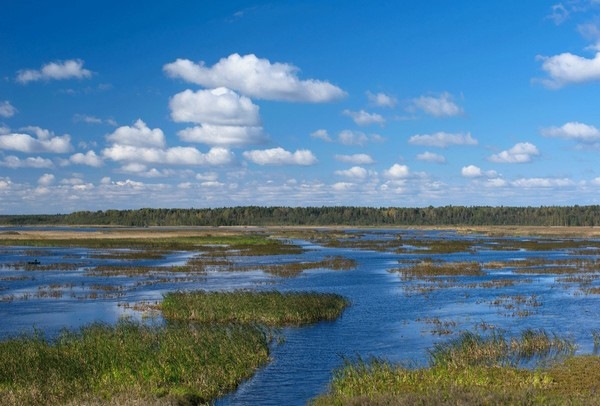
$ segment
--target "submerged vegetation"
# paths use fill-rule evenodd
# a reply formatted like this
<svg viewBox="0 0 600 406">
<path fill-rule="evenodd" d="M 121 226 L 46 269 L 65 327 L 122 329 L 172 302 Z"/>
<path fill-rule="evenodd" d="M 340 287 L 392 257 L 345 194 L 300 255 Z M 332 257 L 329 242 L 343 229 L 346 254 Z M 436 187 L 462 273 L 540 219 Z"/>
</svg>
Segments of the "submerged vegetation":
<svg viewBox="0 0 600 406">
<path fill-rule="evenodd" d="M 435 346 L 430 353 L 430 361 L 428 367 L 412 369 L 377 359 L 368 361 L 346 362 L 345 366 L 336 372 L 330 386 L 329 392 L 313 401 L 318 405 L 360 405 L 440 404 L 445 405 L 466 404 L 598 404 L 600 400 L 598 390 L 600 379 L 600 356 L 572 356 L 575 346 L 569 340 L 550 335 L 544 331 L 526 330 L 520 337 L 509 339 L 497 334 L 485 337 L 471 333 L 465 333 L 455 340 Z M 523 368 L 520 363 L 529 363 L 533 360 L 554 362 L 541 364 L 536 368 Z"/>
<path fill-rule="evenodd" d="M 280 293 L 275 291 L 263 292 L 242 291 L 228 292 L 217 292 L 198 291 L 194 292 L 178 292 L 166 294 L 161 305 L 161 310 L 166 319 L 179 320 L 207 323 L 257 323 L 270 326 L 302 325 L 325 320 L 333 320 L 339 317 L 343 311 L 348 305 L 348 301 L 341 296 L 334 294 L 295 292 Z"/>
</svg>

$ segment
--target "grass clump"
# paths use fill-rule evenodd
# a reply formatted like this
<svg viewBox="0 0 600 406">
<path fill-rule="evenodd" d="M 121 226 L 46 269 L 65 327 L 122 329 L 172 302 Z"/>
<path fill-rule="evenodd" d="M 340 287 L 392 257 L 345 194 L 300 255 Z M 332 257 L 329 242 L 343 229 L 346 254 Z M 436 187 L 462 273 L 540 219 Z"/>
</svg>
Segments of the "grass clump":
<svg viewBox="0 0 600 406">
<path fill-rule="evenodd" d="M 257 368 L 268 361 L 268 343 L 265 334 L 259 329 L 248 325 L 212 326 L 180 326 L 150 327 L 129 321 L 121 321 L 115 327 L 95 323 L 76 332 L 63 332 L 56 340 L 49 341 L 39 333 L 0 341 L 0 398 L 3 404 L 43 404 L 133 402 L 160 400 L 169 403 L 185 402 L 198 403 L 208 402 L 234 389 L 241 381 L 250 377 Z"/>
<path fill-rule="evenodd" d="M 315 405 L 377 405 L 434 404 L 448 405 L 493 404 L 598 404 L 600 400 L 597 390 L 600 386 L 600 357 L 572 357 L 574 348 L 571 342 L 541 331 L 527 330 L 518 338 L 506 339 L 499 335 L 484 337 L 471 333 L 465 333 L 457 339 L 436 346 L 430 353 L 430 361 L 428 367 L 413 369 L 378 359 L 366 361 L 346 362 L 344 366 L 335 372 L 328 393 L 314 400 Z M 519 367 L 518 363 L 536 357 L 548 359 L 559 354 L 569 356 L 564 362 L 542 369 L 528 369 Z"/>
<path fill-rule="evenodd" d="M 320 269 L 343 270 L 351 270 L 356 268 L 356 261 L 339 256 L 329 256 L 320 261 L 297 262 L 278 264 L 271 264 L 260 267 L 264 272 L 274 275 L 284 277 L 293 277 L 297 276 L 306 270 Z"/>
<path fill-rule="evenodd" d="M 440 276 L 479 276 L 484 275 L 480 263 L 476 262 L 445 262 L 423 261 L 414 265 L 404 268 L 395 269 L 394 272 L 400 272 L 404 277 L 411 278 L 435 277 Z"/>
<path fill-rule="evenodd" d="M 348 301 L 341 296 L 334 294 L 306 292 L 291 292 L 283 293 L 274 291 L 262 292 L 241 291 L 221 292 L 193 291 L 195 292 L 181 292 L 167 293 L 161 305 L 161 310 L 165 318 L 173 320 L 193 321 L 205 323 L 256 323 L 270 326 L 303 325 L 325 320 L 333 320 L 340 316 L 343 311 L 348 305 Z"/>
</svg>

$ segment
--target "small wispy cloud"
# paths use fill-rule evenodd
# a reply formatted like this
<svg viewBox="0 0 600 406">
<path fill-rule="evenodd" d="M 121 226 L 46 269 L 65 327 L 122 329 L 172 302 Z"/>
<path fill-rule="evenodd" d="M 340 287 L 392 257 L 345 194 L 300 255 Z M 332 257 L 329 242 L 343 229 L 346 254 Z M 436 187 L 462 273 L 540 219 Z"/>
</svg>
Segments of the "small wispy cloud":
<svg viewBox="0 0 600 406">
<path fill-rule="evenodd" d="M 31 69 L 26 69 L 18 71 L 17 74 L 16 81 L 22 84 L 43 80 L 55 80 L 78 79 L 83 79 L 91 77 L 92 73 L 90 70 L 83 68 L 84 61 L 79 59 L 73 59 L 69 60 L 52 62 L 43 65 L 39 70 Z"/>
</svg>

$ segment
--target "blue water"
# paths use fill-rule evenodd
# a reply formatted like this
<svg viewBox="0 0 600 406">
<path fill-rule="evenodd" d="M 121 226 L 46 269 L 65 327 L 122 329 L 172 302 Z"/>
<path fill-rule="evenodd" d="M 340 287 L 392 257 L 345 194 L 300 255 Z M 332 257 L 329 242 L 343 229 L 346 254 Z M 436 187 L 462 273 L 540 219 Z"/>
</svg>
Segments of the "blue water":
<svg viewBox="0 0 600 406">
<path fill-rule="evenodd" d="M 339 248 L 327 248 L 305 241 L 294 241 L 306 247 L 304 254 L 267 257 L 234 257 L 238 263 L 257 266 L 278 261 L 318 260 L 333 254 L 355 259 L 358 269 L 350 271 L 312 270 L 293 278 L 281 278 L 258 272 L 209 272 L 205 275 L 176 275 L 179 280 L 172 280 L 172 274 L 158 272 L 143 276 L 91 276 L 87 270 L 94 265 L 122 263 L 159 266 L 184 263 L 191 253 L 176 252 L 161 260 L 125 261 L 90 258 L 97 251 L 81 248 L 57 248 L 31 249 L 20 247 L 0 248 L 0 338 L 30 331 L 35 327 L 52 336 L 63 328 L 76 328 L 94 321 L 113 323 L 125 315 L 140 318 L 140 314 L 118 304 L 160 300 L 164 292 L 180 289 L 202 289 L 227 290 L 244 288 L 263 290 L 304 290 L 339 293 L 351 300 L 351 305 L 338 320 L 301 328 L 285 328 L 281 332 L 285 342 L 272 345 L 272 361 L 235 392 L 218 401 L 218 405 L 301 405 L 326 390 L 334 370 L 342 365 L 345 359 L 380 357 L 414 366 L 424 365 L 427 361 L 427 350 L 436 343 L 456 336 L 462 330 L 476 330 L 483 321 L 508 334 L 517 334 L 528 328 L 539 328 L 573 338 L 579 346 L 579 353 L 591 353 L 593 348 L 591 330 L 600 329 L 600 295 L 581 295 L 577 285 L 557 283 L 554 276 L 514 274 L 509 269 L 487 270 L 483 277 L 457 277 L 458 285 L 425 293 L 412 289 L 424 281 L 404 280 L 400 275 L 388 271 L 400 266 L 399 262 L 424 257 L 414 253 L 402 254 Z M 517 251 L 494 251 L 486 248 L 487 237 L 460 236 L 444 231 L 348 230 L 366 239 L 392 239 L 399 233 L 418 238 L 476 238 L 484 243 L 477 252 L 427 256 L 448 261 L 506 261 L 536 257 L 563 259 L 572 254 L 565 250 L 539 252 Z M 31 260 L 32 254 L 44 264 L 70 262 L 78 265 L 77 269 L 69 271 L 26 271 L 7 268 L 6 264 Z M 520 306 L 533 313 L 525 317 L 515 315 L 516 310 L 490 304 L 504 295 L 534 297 L 540 306 Z M 93 284 L 120 286 L 125 288 L 109 297 L 96 299 L 86 297 Z M 453 322 L 452 334 L 440 336 L 433 333 L 434 326 L 427 320 L 438 317 L 442 322 Z M 61 298 L 38 298 L 35 293 L 51 284 L 63 285 Z M 484 289 L 475 285 L 493 279 L 514 279 L 514 286 Z M 15 277 L 27 279 L 8 280 Z"/>
</svg>

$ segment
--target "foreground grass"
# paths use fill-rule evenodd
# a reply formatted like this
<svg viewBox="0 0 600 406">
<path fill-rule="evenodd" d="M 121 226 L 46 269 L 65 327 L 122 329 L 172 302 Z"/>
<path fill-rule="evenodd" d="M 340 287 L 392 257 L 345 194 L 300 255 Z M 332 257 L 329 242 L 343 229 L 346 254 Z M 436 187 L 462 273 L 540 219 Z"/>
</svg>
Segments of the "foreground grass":
<svg viewBox="0 0 600 406">
<path fill-rule="evenodd" d="M 348 304 L 347 300 L 341 296 L 334 294 L 295 292 L 282 293 L 274 291 L 264 292 L 237 291 L 233 292 L 216 292 L 197 291 L 193 292 L 178 292 L 166 294 L 161 305 L 161 310 L 165 318 L 173 320 L 193 321 L 207 323 L 257 323 L 269 326 L 303 325 L 324 320 L 333 320 L 339 317 Z"/>
<path fill-rule="evenodd" d="M 39 333 L 0 341 L 0 405 L 43 404 L 191 404 L 208 403 L 234 389 L 269 359 L 270 332 L 262 326 L 299 325 L 338 318 L 348 302 L 338 295 L 313 293 L 239 292 L 199 292 L 167 294 L 160 308 L 166 318 L 173 321 L 162 327 L 152 327 L 129 321 L 121 321 L 115 326 L 96 324 L 84 328 L 77 332 L 64 331 L 54 340 L 49 340 Z"/>
<path fill-rule="evenodd" d="M 153 401 L 159 400 L 165 403 L 200 403 L 207 402 L 232 390 L 243 380 L 249 378 L 259 366 L 268 361 L 268 343 L 264 332 L 250 325 L 208 326 L 173 326 L 154 328 L 123 320 L 113 327 L 99 324 L 89 326 L 76 333 L 64 332 L 54 341 L 49 341 L 39 334 L 15 338 L 0 342 L 0 404 L 63 404 L 68 402 L 129 403 L 140 400 Z"/>
<path fill-rule="evenodd" d="M 313 401 L 317 405 L 380 405 L 431 404 L 451 405 L 490 404 L 551 404 L 555 405 L 572 404 L 600 404 L 600 356 L 571 356 L 574 348 L 569 341 L 538 331 L 527 330 L 520 338 L 509 340 L 497 335 L 486 338 L 468 333 L 448 343 L 436 346 L 430 353 L 430 364 L 427 368 L 411 369 L 380 360 L 349 362 L 335 373 L 329 392 Z M 536 369 L 526 369 L 519 366 L 521 362 L 537 358 L 547 360 L 558 355 L 567 357 L 563 362 Z"/>
</svg>

